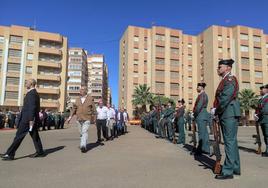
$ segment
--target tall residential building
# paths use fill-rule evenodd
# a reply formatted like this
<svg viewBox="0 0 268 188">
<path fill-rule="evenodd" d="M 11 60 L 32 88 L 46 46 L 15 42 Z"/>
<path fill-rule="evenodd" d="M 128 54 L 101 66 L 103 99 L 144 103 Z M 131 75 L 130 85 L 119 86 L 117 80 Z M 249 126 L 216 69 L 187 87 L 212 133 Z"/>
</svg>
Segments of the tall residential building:
<svg viewBox="0 0 268 188">
<path fill-rule="evenodd" d="M 71 48 L 67 51 L 69 51 L 68 68 L 68 82 L 67 80 L 68 89 L 67 91 L 69 96 L 72 103 L 75 102 L 76 98 L 79 97 L 79 91 L 82 85 L 83 86 L 87 86 L 88 84 L 88 76 L 87 57 L 87 53 L 84 49 L 80 48 Z"/>
<path fill-rule="evenodd" d="M 111 104 L 112 106 L 112 97 L 111 88 L 109 87 L 107 91 L 107 104 Z"/>
<path fill-rule="evenodd" d="M 27 27 L 17 26 L 13 25 L 10 27 L 4 26 L 0 26 L 0 92 L 0 108 L 17 110 L 19 106 L 23 106 L 23 98 L 26 93 L 25 80 L 32 78 L 37 79 L 37 89 L 40 96 L 41 108 L 47 108 L 56 111 L 65 111 L 66 95 L 67 65 L 67 38 L 59 34 L 37 31 Z"/>
<path fill-rule="evenodd" d="M 195 98 L 197 97 L 196 86 L 198 82 L 203 82 L 207 83 L 206 91 L 209 97 L 209 108 L 211 107 L 214 99 L 215 91 L 220 79 L 216 71 L 219 59 L 232 58 L 236 62 L 233 67 L 233 72 L 238 78 L 240 89 L 251 88 L 256 92 L 259 86 L 268 82 L 268 77 L 263 76 L 268 73 L 267 61 L 268 55 L 268 36 L 260 29 L 241 26 L 228 27 L 216 26 L 212 26 L 195 36 L 185 34 L 180 30 L 163 27 L 141 28 L 142 27 L 129 26 L 124 33 L 120 41 L 119 91 L 119 106 L 127 108 L 131 115 L 134 108 L 131 102 L 134 89 L 138 84 L 146 84 L 151 88 L 151 92 L 155 94 L 164 95 L 173 99 L 184 98 L 188 109 L 192 109 L 194 104 Z"/>
<path fill-rule="evenodd" d="M 88 84 L 89 92 L 92 96 L 93 97 L 96 104 L 98 103 L 99 99 L 103 98 L 103 102 L 106 106 L 107 102 L 108 84 L 108 68 L 106 64 L 105 63 L 104 56 L 102 55 L 95 54 L 93 55 L 89 55 L 87 60 L 88 64 Z"/>
</svg>

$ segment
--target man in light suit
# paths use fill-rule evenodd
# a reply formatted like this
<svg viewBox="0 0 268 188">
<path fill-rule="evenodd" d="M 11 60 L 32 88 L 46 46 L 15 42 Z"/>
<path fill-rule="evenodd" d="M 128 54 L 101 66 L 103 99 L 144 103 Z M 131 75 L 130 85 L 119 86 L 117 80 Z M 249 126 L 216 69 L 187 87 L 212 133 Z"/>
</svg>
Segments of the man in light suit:
<svg viewBox="0 0 268 188">
<path fill-rule="evenodd" d="M 38 94 L 35 88 L 36 84 L 36 80 L 32 79 L 28 79 L 26 83 L 27 93 L 24 99 L 23 107 L 22 109 L 20 118 L 18 122 L 19 127 L 13 142 L 6 152 L 4 156 L 2 156 L 3 160 L 14 160 L 15 153 L 16 151 L 27 134 L 29 132 L 31 136 L 35 146 L 36 152 L 32 157 L 44 157 L 45 155 L 42 145 L 41 140 L 38 133 L 38 127 L 40 123 L 39 115 L 40 107 L 40 99 Z"/>
</svg>

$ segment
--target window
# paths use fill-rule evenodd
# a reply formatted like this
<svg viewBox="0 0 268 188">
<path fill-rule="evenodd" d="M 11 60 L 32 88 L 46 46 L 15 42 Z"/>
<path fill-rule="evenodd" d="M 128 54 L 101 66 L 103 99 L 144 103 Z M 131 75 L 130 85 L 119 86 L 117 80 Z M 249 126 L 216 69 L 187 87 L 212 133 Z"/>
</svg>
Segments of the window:
<svg viewBox="0 0 268 188">
<path fill-rule="evenodd" d="M 68 71 L 68 76 L 81 76 L 81 71 L 70 71 L 69 73 Z"/>
<path fill-rule="evenodd" d="M 243 40 L 248 40 L 249 38 L 247 34 L 240 34 L 240 39 Z"/>
<path fill-rule="evenodd" d="M 32 61 L 33 59 L 33 54 L 31 53 L 27 53 L 27 60 Z"/>
<path fill-rule="evenodd" d="M 242 57 L 241 59 L 241 63 L 244 64 L 249 64 L 249 58 Z"/>
<path fill-rule="evenodd" d="M 164 47 L 160 46 L 156 46 L 156 52 L 164 53 Z"/>
<path fill-rule="evenodd" d="M 254 53 L 261 54 L 261 48 L 255 47 L 254 48 Z"/>
<path fill-rule="evenodd" d="M 10 43 L 13 43 L 22 44 L 22 38 L 23 40 L 22 36 L 15 36 L 11 35 L 10 38 Z"/>
<path fill-rule="evenodd" d="M 133 62 L 134 65 L 138 65 L 138 60 L 134 60 L 134 64 Z"/>
<path fill-rule="evenodd" d="M 189 47 L 187 48 L 192 48 L 192 44 L 190 43 L 189 42 L 187 46 Z"/>
<path fill-rule="evenodd" d="M 254 59 L 254 62 L 255 66 L 262 66 L 262 60 L 260 59 Z"/>
<path fill-rule="evenodd" d="M 34 45 L 34 40 L 29 39 L 28 42 L 28 44 L 26 44 L 30 47 L 33 47 Z"/>
<path fill-rule="evenodd" d="M 192 60 L 192 55 L 190 54 L 188 54 L 188 60 Z"/>
<path fill-rule="evenodd" d="M 171 59 L 170 62 L 171 65 L 174 66 L 178 66 L 179 64 L 179 60 L 175 60 Z"/>
<path fill-rule="evenodd" d="M 172 71 L 170 72 L 171 74 L 171 78 L 179 79 L 179 72 L 176 72 Z"/>
<path fill-rule="evenodd" d="M 139 41 L 139 37 L 138 36 L 134 36 L 134 41 L 137 42 Z"/>
<path fill-rule="evenodd" d="M 251 86 L 249 82 L 242 82 L 242 89 L 251 89 Z"/>
<path fill-rule="evenodd" d="M 69 82 L 76 83 L 81 83 L 81 79 L 77 78 L 71 78 L 67 81 Z"/>
<path fill-rule="evenodd" d="M 179 37 L 175 36 L 170 36 L 170 42 L 177 43 L 179 43 Z"/>
<path fill-rule="evenodd" d="M 268 48 L 268 43 L 266 43 L 266 48 Z"/>
<path fill-rule="evenodd" d="M 165 36 L 160 34 L 156 34 L 156 40 L 165 41 Z"/>
<path fill-rule="evenodd" d="M 10 91 L 6 91 L 5 94 L 5 99 L 8 99 L 15 100 L 13 99 L 17 100 L 18 98 L 18 92 Z"/>
<path fill-rule="evenodd" d="M 0 43 L 4 43 L 4 36 L 0 36 Z"/>
<path fill-rule="evenodd" d="M 188 77 L 188 82 L 192 82 L 192 77 Z"/>
<path fill-rule="evenodd" d="M 190 65 L 188 65 L 188 71 L 192 71 L 192 66 Z"/>
<path fill-rule="evenodd" d="M 156 58 L 156 64 L 160 65 L 164 65 L 165 61 L 165 60 L 160 58 Z"/>
<path fill-rule="evenodd" d="M 138 48 L 134 48 L 133 52 L 134 50 L 134 53 L 139 53 L 139 49 Z"/>
<path fill-rule="evenodd" d="M 219 53 L 222 53 L 223 52 L 223 48 L 221 47 L 219 47 L 218 50 Z"/>
<path fill-rule="evenodd" d="M 32 74 L 32 67 L 28 66 L 26 66 L 26 71 L 25 69 L 26 74 Z"/>
<path fill-rule="evenodd" d="M 160 77 L 164 78 L 165 74 L 164 71 L 156 70 L 155 73 L 156 73 L 156 77 Z"/>
<path fill-rule="evenodd" d="M 4 50 L 0 49 L 0 57 L 4 56 L 3 55 L 3 51 Z"/>
<path fill-rule="evenodd" d="M 164 83 L 162 82 L 157 82 L 155 83 L 156 89 L 157 90 L 162 90 L 160 91 L 164 90 Z"/>
<path fill-rule="evenodd" d="M 177 48 L 170 48 L 171 52 L 171 54 L 173 54 L 178 55 L 179 53 L 179 49 Z"/>
<path fill-rule="evenodd" d="M 71 90 L 76 91 L 80 90 L 80 86 L 68 86 L 68 90 Z"/>
<path fill-rule="evenodd" d="M 144 49 L 144 52 L 147 53 L 148 51 L 148 49 Z"/>
<path fill-rule="evenodd" d="M 7 70 L 9 72 L 19 72 L 20 70 L 20 64 L 14 63 L 8 63 Z"/>
<path fill-rule="evenodd" d="M 256 42 L 261 42 L 261 37 L 259 36 L 254 35 L 253 37 L 253 41 Z"/>
<path fill-rule="evenodd" d="M 241 45 L 240 48 L 241 52 L 248 52 L 249 51 L 249 47 L 247 46 Z"/>
<path fill-rule="evenodd" d="M 19 57 L 17 58 L 21 57 L 21 50 L 11 49 L 9 49 L 9 53 L 8 56 L 11 57 Z"/>
<path fill-rule="evenodd" d="M 218 35 L 218 41 L 222 41 L 223 39 L 221 35 Z"/>
<path fill-rule="evenodd" d="M 170 86 L 171 90 L 179 90 L 179 84 L 177 83 L 171 83 Z"/>
<path fill-rule="evenodd" d="M 245 77 L 250 77 L 250 71 L 248 70 L 242 70 L 242 76 Z"/>
<path fill-rule="evenodd" d="M 258 78 L 262 78 L 263 77 L 263 73 L 258 71 L 255 72 L 255 77 Z"/>
<path fill-rule="evenodd" d="M 19 78 L 17 77 L 6 77 L 6 84 L 9 85 L 19 85 Z"/>
</svg>

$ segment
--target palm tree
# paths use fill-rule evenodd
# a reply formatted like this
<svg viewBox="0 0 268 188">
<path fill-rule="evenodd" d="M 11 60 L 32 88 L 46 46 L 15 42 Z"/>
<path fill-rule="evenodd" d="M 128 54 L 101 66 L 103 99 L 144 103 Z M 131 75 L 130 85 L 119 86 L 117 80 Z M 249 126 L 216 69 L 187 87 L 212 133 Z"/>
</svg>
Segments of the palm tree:
<svg viewBox="0 0 268 188">
<path fill-rule="evenodd" d="M 258 96 L 250 89 L 244 89 L 240 92 L 239 93 L 239 99 L 241 107 L 241 108 L 245 113 L 245 118 L 246 124 L 248 127 L 249 123 L 249 115 L 250 109 L 252 109 L 256 108 L 258 101 Z"/>
<path fill-rule="evenodd" d="M 153 95 L 150 91 L 150 87 L 146 87 L 148 86 L 145 84 L 141 85 L 139 85 L 135 87 L 134 93 L 133 95 L 132 104 L 136 106 L 141 106 L 141 113 L 146 112 L 146 105 L 152 104 Z"/>
</svg>

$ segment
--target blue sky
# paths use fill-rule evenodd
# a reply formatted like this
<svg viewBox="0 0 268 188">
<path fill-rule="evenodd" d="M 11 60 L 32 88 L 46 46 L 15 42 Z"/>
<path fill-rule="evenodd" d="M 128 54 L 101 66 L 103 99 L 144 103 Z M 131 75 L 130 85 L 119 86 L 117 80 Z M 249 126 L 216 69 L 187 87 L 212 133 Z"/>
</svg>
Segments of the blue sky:
<svg viewBox="0 0 268 188">
<path fill-rule="evenodd" d="M 0 0 L 0 25 L 17 25 L 32 26 L 36 24 L 37 30 L 59 33 L 68 37 L 69 43 L 69 47 L 83 47 L 91 53 L 97 53 L 104 54 L 109 68 L 109 84 L 112 90 L 113 103 L 117 105 L 118 101 L 118 76 L 119 54 L 119 39 L 128 25 L 133 25 L 147 27 L 151 27 L 152 23 L 156 25 L 180 29 L 184 31 L 184 33 L 196 35 L 206 28 L 213 24 L 218 25 L 230 26 L 235 25 L 243 25 L 260 28 L 264 29 L 265 33 L 268 33 L 268 12 L 267 14 L 268 1 L 262 0 L 220 0 L 189 0 L 185 1 L 173 0 L 158 1 L 154 0 L 132 0 L 134 1 L 122 0 L 74 0 L 34 0 Z"/>
</svg>

